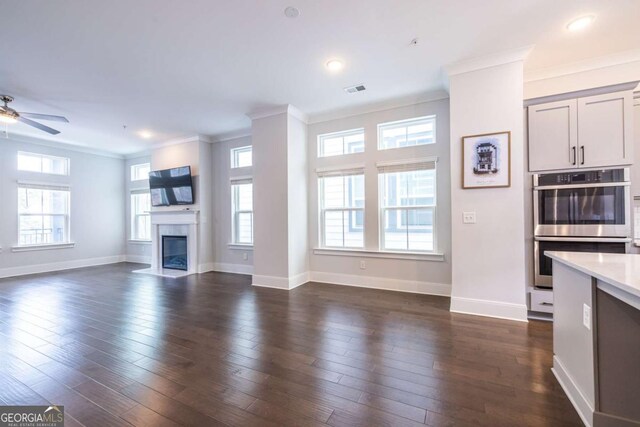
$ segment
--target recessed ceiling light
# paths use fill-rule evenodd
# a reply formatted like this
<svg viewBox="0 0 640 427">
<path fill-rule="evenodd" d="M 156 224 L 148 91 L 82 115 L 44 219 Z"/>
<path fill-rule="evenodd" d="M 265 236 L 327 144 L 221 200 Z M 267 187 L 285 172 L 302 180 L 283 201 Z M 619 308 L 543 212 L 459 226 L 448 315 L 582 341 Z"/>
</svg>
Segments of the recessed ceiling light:
<svg viewBox="0 0 640 427">
<path fill-rule="evenodd" d="M 566 27 L 569 31 L 578 31 L 583 29 L 589 26 L 595 19 L 595 15 L 586 15 L 575 19 L 568 23 Z"/>
<path fill-rule="evenodd" d="M 344 68 L 344 64 L 341 60 L 335 59 L 331 59 L 326 63 L 326 67 L 329 71 L 336 72 L 341 70 Z"/>
<path fill-rule="evenodd" d="M 138 135 L 139 136 L 144 139 L 148 139 L 152 137 L 153 135 L 150 131 L 146 130 L 142 130 L 137 133 Z"/>
<path fill-rule="evenodd" d="M 285 16 L 289 18 L 297 18 L 300 14 L 300 13 L 299 9 L 295 8 L 296 7 L 288 6 L 284 11 Z"/>
</svg>

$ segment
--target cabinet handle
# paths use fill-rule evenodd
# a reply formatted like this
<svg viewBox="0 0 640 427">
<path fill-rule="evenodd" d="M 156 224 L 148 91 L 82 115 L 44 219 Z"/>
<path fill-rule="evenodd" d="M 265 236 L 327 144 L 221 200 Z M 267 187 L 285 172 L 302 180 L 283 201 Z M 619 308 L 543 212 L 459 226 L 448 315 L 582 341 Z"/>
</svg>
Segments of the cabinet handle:
<svg viewBox="0 0 640 427">
<path fill-rule="evenodd" d="M 577 161 L 577 156 L 576 147 L 574 146 L 572 147 L 573 155 L 573 163 L 571 164 L 576 165 Z"/>
<path fill-rule="evenodd" d="M 541 304 L 540 302 L 540 305 L 547 306 L 553 306 L 553 303 L 546 302 L 542 302 Z"/>
<path fill-rule="evenodd" d="M 584 165 L 585 163 L 585 154 L 584 145 L 580 147 L 581 151 L 581 165 Z"/>
</svg>

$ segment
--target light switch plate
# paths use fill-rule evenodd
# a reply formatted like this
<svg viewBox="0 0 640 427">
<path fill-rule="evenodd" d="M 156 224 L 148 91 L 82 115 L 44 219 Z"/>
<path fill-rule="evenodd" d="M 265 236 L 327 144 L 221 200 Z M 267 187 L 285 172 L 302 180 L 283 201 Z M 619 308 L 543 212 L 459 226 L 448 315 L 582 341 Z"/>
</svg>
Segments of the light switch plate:
<svg viewBox="0 0 640 427">
<path fill-rule="evenodd" d="M 589 330 L 591 330 L 591 307 L 586 304 L 583 304 L 583 325 Z"/>
<path fill-rule="evenodd" d="M 468 224 L 475 224 L 476 222 L 476 212 L 474 211 L 472 212 L 463 212 L 463 223 Z"/>
</svg>

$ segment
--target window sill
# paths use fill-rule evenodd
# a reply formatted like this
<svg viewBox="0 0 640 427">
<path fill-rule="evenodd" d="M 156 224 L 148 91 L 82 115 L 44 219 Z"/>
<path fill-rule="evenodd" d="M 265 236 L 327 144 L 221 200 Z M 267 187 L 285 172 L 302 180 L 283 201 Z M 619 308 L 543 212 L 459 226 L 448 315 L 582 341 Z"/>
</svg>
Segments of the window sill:
<svg viewBox="0 0 640 427">
<path fill-rule="evenodd" d="M 75 247 L 75 242 L 68 242 L 70 243 L 51 244 L 29 245 L 21 245 L 13 246 L 11 249 L 12 252 L 17 252 L 38 251 L 42 250 L 63 249 L 71 248 Z"/>
<path fill-rule="evenodd" d="M 395 259 L 442 262 L 445 260 L 444 254 L 435 252 L 404 252 L 382 251 L 376 251 L 357 249 L 318 248 L 314 248 L 313 252 L 315 255 L 338 256 L 364 257 L 371 258 Z"/>
<path fill-rule="evenodd" d="M 144 240 L 130 239 L 129 238 L 128 243 L 132 244 L 149 245 L 153 242 L 150 240 Z"/>
<path fill-rule="evenodd" d="M 230 250 L 238 250 L 253 251 L 254 246 L 251 244 L 241 244 L 230 243 L 229 242 L 228 247 Z"/>
</svg>

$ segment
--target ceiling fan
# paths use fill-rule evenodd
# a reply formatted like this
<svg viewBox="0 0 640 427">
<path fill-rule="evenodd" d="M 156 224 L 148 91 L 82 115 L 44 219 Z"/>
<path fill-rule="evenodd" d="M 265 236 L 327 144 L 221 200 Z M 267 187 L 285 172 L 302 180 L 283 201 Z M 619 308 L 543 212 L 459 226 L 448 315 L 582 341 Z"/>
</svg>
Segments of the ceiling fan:
<svg viewBox="0 0 640 427">
<path fill-rule="evenodd" d="M 7 124 L 15 123 L 19 121 L 25 124 L 39 129 L 52 135 L 56 135 L 61 132 L 57 130 L 30 119 L 35 119 L 68 123 L 69 122 L 65 117 L 52 115 L 32 113 L 22 112 L 18 112 L 7 105 L 15 99 L 11 96 L 7 95 L 0 95 L 0 102 L 4 102 L 4 106 L 0 105 L 0 122 Z"/>
</svg>

